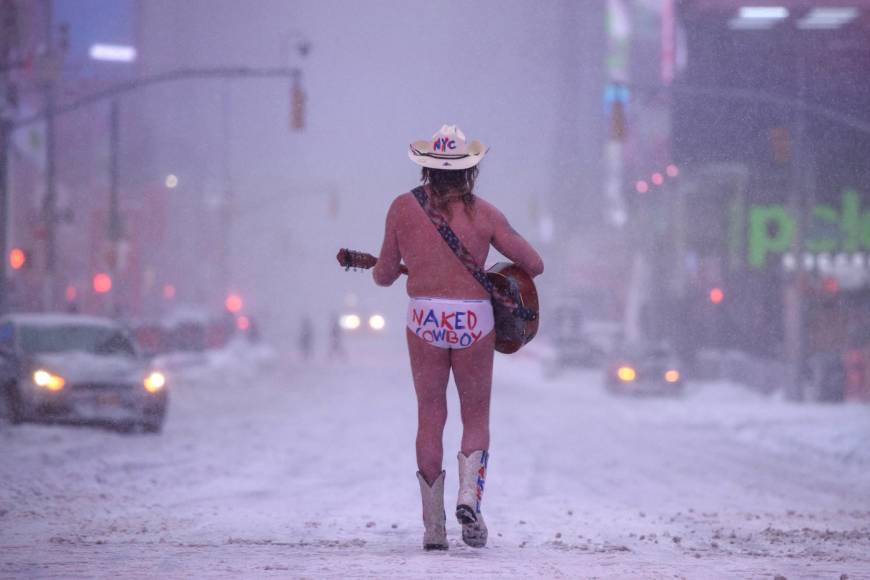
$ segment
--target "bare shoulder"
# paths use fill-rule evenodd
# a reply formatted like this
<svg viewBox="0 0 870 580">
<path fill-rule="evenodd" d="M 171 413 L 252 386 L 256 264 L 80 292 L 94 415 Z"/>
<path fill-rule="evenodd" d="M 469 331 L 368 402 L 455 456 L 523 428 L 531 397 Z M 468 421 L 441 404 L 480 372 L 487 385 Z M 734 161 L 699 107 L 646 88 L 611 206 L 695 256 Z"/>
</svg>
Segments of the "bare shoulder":
<svg viewBox="0 0 870 580">
<path fill-rule="evenodd" d="M 391 203 L 391 207 L 400 207 L 403 205 L 407 205 L 410 201 L 414 201 L 416 204 L 416 201 L 411 192 L 405 192 L 395 197 Z"/>
<path fill-rule="evenodd" d="M 499 223 L 504 217 L 501 211 L 496 206 L 484 199 L 478 196 L 475 196 L 475 207 L 480 216 L 493 224 Z"/>
<path fill-rule="evenodd" d="M 416 200 L 410 192 L 406 192 L 401 194 L 394 198 L 389 207 L 389 214 L 402 214 L 418 202 Z"/>
</svg>

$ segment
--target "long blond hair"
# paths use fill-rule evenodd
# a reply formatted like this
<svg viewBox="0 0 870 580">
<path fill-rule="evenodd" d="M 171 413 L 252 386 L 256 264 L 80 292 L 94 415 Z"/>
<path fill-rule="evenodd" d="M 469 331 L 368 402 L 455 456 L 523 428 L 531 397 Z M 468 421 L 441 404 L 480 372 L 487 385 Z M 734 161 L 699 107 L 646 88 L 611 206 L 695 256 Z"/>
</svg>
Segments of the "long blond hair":
<svg viewBox="0 0 870 580">
<path fill-rule="evenodd" d="M 470 215 L 473 211 L 475 198 L 474 191 L 475 182 L 479 172 L 478 165 L 464 170 L 445 170 L 423 167 L 421 175 L 421 181 L 424 185 L 428 185 L 432 193 L 431 202 L 434 208 L 450 216 L 449 203 L 460 199 L 463 203 L 466 213 Z"/>
</svg>

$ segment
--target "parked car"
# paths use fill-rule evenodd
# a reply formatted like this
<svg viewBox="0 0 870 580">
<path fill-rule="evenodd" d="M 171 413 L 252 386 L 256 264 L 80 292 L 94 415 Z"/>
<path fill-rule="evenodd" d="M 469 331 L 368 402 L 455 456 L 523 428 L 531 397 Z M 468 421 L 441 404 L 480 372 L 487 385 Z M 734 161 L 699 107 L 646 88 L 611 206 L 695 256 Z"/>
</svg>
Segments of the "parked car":
<svg viewBox="0 0 870 580">
<path fill-rule="evenodd" d="M 0 408 L 12 423 L 43 420 L 106 423 L 121 428 L 131 428 L 138 425 L 150 432 L 160 432 L 167 408 L 167 392 L 166 377 L 151 366 L 149 360 L 142 356 L 132 339 L 121 325 L 109 319 L 67 314 L 15 314 L 0 318 Z"/>
<path fill-rule="evenodd" d="M 164 352 L 202 352 L 209 349 L 221 348 L 227 344 L 237 332 L 242 330 L 238 325 L 237 317 L 226 311 L 212 311 L 204 307 L 193 305 L 178 305 L 161 319 L 156 325 L 160 327 L 165 341 Z M 244 319 L 249 329 L 251 322 L 250 316 L 239 316 Z"/>
<path fill-rule="evenodd" d="M 147 356 L 154 357 L 165 353 L 169 351 L 169 343 L 170 333 L 162 326 L 158 323 L 151 321 L 137 321 L 130 326 L 135 341 L 141 352 Z"/>
<path fill-rule="evenodd" d="M 554 331 L 555 359 L 556 366 L 560 368 L 572 366 L 593 367 L 601 364 L 604 353 L 585 336 L 583 326 L 584 319 L 581 310 L 575 307 L 561 306 L 555 310 L 553 318 Z"/>
<path fill-rule="evenodd" d="M 602 368 L 607 360 L 607 354 L 613 347 L 621 331 L 619 323 L 598 319 L 586 319 L 579 302 L 575 300 L 564 303 L 556 308 L 548 318 L 550 322 L 548 328 L 552 334 L 555 354 L 553 363 L 557 369 L 573 367 Z"/>
<path fill-rule="evenodd" d="M 682 365 L 672 349 L 663 344 L 635 344 L 616 348 L 610 358 L 605 371 L 605 384 L 610 391 L 622 394 L 648 394 L 679 395 L 684 389 L 684 381 Z"/>
</svg>

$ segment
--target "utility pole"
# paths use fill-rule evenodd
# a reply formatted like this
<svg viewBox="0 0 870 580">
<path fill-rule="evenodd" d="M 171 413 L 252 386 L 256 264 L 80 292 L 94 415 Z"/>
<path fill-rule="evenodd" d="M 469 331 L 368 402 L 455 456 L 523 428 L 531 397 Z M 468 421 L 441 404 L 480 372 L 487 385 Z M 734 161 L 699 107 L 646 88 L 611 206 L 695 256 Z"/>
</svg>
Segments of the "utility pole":
<svg viewBox="0 0 870 580">
<path fill-rule="evenodd" d="M 43 288 L 43 310 L 54 310 L 57 303 L 56 299 L 57 273 L 56 237 L 57 215 L 56 204 L 57 200 L 56 187 L 56 143 L 55 120 L 55 80 L 59 67 L 54 43 L 53 24 L 53 0 L 44 0 L 46 54 L 44 70 L 45 77 L 43 91 L 45 107 L 45 154 L 46 158 L 45 179 L 46 190 L 43 202 L 42 213 L 45 247 L 45 278 Z"/>
<path fill-rule="evenodd" d="M 2 256 L 2 264 L 0 264 L 0 314 L 5 313 L 8 303 L 9 286 L 6 274 L 8 249 L 7 245 L 9 205 L 8 194 L 8 147 L 11 128 L 10 124 L 0 111 L 0 256 Z"/>
<path fill-rule="evenodd" d="M 111 299 L 111 315 L 116 316 L 121 305 L 119 293 L 121 293 L 123 286 L 118 275 L 121 256 L 121 243 L 123 236 L 123 224 L 120 209 L 119 194 L 120 172 L 119 162 L 120 150 L 120 109 L 118 99 L 112 99 L 110 106 L 110 169 L 109 206 L 107 225 L 107 236 L 110 248 L 109 272 L 113 287 L 110 293 Z"/>
<path fill-rule="evenodd" d="M 14 0 L 0 0 L 0 260 L 0 314 L 6 311 L 9 303 L 8 297 L 9 289 L 7 274 L 9 210 L 9 185 L 8 154 L 12 128 L 11 122 L 7 118 L 7 107 L 14 108 L 15 90 L 11 83 L 10 74 L 10 60 L 17 37 L 17 12 Z"/>
<path fill-rule="evenodd" d="M 807 279 L 803 258 L 806 223 L 806 200 L 810 187 L 806 180 L 814 175 L 815 171 L 808 171 L 808 166 L 811 162 L 806 146 L 806 110 L 800 107 L 795 114 L 790 188 L 788 207 L 795 226 L 795 233 L 792 239 L 791 250 L 796 259 L 797 266 L 785 282 L 783 290 L 784 308 L 784 331 L 785 352 L 789 370 L 785 393 L 788 399 L 801 402 L 804 398 L 804 360 L 806 351 L 805 338 L 805 304 L 804 295 Z M 805 101 L 806 93 L 806 58 L 802 50 L 798 47 L 797 56 L 797 64 L 799 100 Z"/>
<path fill-rule="evenodd" d="M 231 264 L 232 258 L 231 253 L 233 229 L 234 205 L 234 191 L 232 175 L 231 134 L 231 115 L 230 88 L 225 81 L 221 95 L 222 135 L 222 144 L 221 157 L 223 188 L 223 196 L 220 207 L 220 230 L 219 234 L 221 239 L 219 273 L 219 279 L 222 286 L 221 291 L 225 293 L 229 292 L 234 282 Z"/>
</svg>

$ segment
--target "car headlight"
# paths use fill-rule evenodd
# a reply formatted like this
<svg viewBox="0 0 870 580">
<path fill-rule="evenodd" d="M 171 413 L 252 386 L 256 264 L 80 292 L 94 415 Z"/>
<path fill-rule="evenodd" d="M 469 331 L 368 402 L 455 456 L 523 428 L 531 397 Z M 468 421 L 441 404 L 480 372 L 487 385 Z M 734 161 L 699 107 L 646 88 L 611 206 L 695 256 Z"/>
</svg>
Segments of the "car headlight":
<svg viewBox="0 0 870 580">
<path fill-rule="evenodd" d="M 624 382 L 631 382 L 635 380 L 637 375 L 635 369 L 629 366 L 622 366 L 618 368 L 617 373 L 618 378 Z"/>
<path fill-rule="evenodd" d="M 680 377 L 680 373 L 677 370 L 671 369 L 666 371 L 664 375 L 665 380 L 670 383 L 674 383 L 679 381 Z"/>
<path fill-rule="evenodd" d="M 161 390 L 166 385 L 166 377 L 161 373 L 156 371 L 149 374 L 144 380 L 144 386 L 147 391 L 151 393 L 155 393 Z"/>
<path fill-rule="evenodd" d="M 342 328 L 346 330 L 356 330 L 361 325 L 361 320 L 359 316 L 355 314 L 348 314 L 340 317 L 339 323 Z"/>
<path fill-rule="evenodd" d="M 62 390 L 65 384 L 65 379 L 44 369 L 37 369 L 33 375 L 33 381 L 37 386 L 45 388 L 51 391 L 57 391 Z"/>
<path fill-rule="evenodd" d="M 385 319 L 381 314 L 377 314 L 370 316 L 368 321 L 370 328 L 377 331 L 382 330 L 385 326 Z"/>
</svg>

